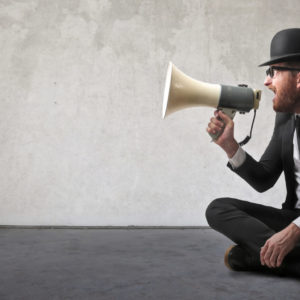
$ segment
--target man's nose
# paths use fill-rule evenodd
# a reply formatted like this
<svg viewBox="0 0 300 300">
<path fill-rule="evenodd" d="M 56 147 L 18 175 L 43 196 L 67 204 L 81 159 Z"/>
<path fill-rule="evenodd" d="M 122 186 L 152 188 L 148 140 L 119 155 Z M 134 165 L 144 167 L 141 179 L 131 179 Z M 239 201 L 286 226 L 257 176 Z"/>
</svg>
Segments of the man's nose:
<svg viewBox="0 0 300 300">
<path fill-rule="evenodd" d="M 272 83 L 272 78 L 268 75 L 265 79 L 264 84 L 265 86 L 269 87 Z"/>
</svg>

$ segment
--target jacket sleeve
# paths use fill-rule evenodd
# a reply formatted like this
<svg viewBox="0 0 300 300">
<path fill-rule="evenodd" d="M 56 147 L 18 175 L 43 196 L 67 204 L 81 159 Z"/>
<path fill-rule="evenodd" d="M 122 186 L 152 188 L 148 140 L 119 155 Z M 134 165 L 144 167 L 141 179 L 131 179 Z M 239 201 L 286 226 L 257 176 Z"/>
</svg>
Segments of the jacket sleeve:
<svg viewBox="0 0 300 300">
<path fill-rule="evenodd" d="M 282 161 L 281 157 L 282 141 L 282 133 L 284 125 L 287 119 L 283 114 L 277 114 L 275 124 L 274 131 L 270 142 L 264 153 L 259 161 L 257 161 L 251 157 L 247 152 L 246 155 L 246 159 L 244 163 L 237 169 L 233 169 L 229 163 L 228 166 L 229 168 L 240 176 L 256 190 L 259 192 L 263 192 L 269 189 L 275 184 L 279 177 L 283 169 Z"/>
</svg>

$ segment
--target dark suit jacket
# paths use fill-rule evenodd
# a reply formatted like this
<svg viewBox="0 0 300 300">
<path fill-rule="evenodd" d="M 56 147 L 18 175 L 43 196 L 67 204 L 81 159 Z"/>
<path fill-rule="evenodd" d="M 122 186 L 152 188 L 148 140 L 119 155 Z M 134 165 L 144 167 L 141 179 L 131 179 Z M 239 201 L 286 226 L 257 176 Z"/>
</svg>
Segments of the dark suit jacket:
<svg viewBox="0 0 300 300">
<path fill-rule="evenodd" d="M 278 179 L 283 170 L 284 173 L 287 191 L 286 200 L 281 206 L 286 209 L 293 209 L 297 200 L 295 191 L 296 183 L 294 172 L 293 149 L 294 116 L 293 114 L 287 113 L 277 113 L 276 116 L 274 131 L 270 142 L 259 162 L 255 160 L 246 152 L 246 161 L 238 168 L 233 170 L 230 164 L 227 165 L 236 173 L 249 183 L 253 188 L 260 192 L 264 192 L 273 186 Z"/>
</svg>

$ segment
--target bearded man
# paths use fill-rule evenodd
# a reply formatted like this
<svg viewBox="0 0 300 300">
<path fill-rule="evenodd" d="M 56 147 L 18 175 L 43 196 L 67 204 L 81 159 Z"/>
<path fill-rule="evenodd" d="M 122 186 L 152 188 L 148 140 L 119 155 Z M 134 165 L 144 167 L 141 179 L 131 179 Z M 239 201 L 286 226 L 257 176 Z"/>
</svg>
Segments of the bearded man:
<svg viewBox="0 0 300 300">
<path fill-rule="evenodd" d="M 282 172 L 284 172 L 287 194 L 281 209 L 231 198 L 219 198 L 210 203 L 206 212 L 206 217 L 210 226 L 226 236 L 236 244 L 225 251 L 225 265 L 232 270 L 239 271 L 265 271 L 283 275 L 300 276 L 300 139 L 297 134 L 298 128 L 300 137 L 300 28 L 292 28 L 280 31 L 272 39 L 270 50 L 271 58 L 259 66 L 269 66 L 267 70 L 264 85 L 270 89 L 275 95 L 273 99 L 273 108 L 276 112 L 274 132 L 267 148 L 259 161 L 255 160 L 239 146 L 234 137 L 234 122 L 226 115 L 220 111 L 216 111 L 214 116 L 208 125 L 207 132 L 211 134 L 221 134 L 215 142 L 225 151 L 229 159 L 228 165 L 230 169 L 244 179 L 255 189 L 260 192 L 268 190 L 275 184 Z"/>
</svg>

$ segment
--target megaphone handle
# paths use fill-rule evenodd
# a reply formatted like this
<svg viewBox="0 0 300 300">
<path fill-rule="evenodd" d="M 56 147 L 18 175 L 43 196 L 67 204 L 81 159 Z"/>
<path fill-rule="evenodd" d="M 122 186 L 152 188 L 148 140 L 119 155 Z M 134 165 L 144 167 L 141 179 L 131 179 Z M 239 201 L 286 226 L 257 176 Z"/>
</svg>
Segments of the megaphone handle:
<svg viewBox="0 0 300 300">
<path fill-rule="evenodd" d="M 234 118 L 236 111 L 232 109 L 228 108 L 222 108 L 218 107 L 218 110 L 222 110 L 221 111 L 232 119 Z M 213 141 L 217 140 L 219 136 L 223 133 L 223 130 L 216 134 L 213 134 L 209 133 L 210 137 L 211 135 L 212 141 Z M 222 121 L 224 123 L 221 119 L 218 120 Z"/>
</svg>

